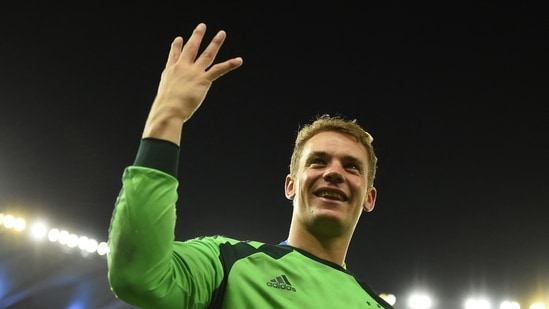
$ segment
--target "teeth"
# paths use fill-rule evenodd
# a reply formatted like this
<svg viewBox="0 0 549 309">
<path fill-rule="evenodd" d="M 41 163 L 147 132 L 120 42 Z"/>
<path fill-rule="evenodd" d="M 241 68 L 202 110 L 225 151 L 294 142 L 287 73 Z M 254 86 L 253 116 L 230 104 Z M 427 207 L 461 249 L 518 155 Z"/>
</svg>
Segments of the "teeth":
<svg viewBox="0 0 549 309">
<path fill-rule="evenodd" d="M 339 192 L 329 191 L 322 191 L 318 193 L 318 196 L 323 197 L 336 198 L 334 199 L 343 200 L 341 201 L 345 200 L 345 197 L 341 194 Z"/>
</svg>

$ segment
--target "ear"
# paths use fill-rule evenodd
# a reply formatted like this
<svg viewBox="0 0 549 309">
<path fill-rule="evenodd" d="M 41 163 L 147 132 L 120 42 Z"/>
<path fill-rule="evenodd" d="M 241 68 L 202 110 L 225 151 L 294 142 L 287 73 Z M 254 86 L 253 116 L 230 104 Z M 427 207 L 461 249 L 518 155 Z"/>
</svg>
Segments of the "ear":
<svg viewBox="0 0 549 309">
<path fill-rule="evenodd" d="M 364 202 L 363 209 L 366 212 L 370 212 L 374 209 L 377 193 L 377 191 L 375 187 L 372 187 L 368 189 L 368 192 Z"/>
<path fill-rule="evenodd" d="M 295 196 L 295 184 L 291 176 L 291 175 L 288 174 L 285 179 L 285 195 L 287 199 L 292 200 Z"/>
</svg>

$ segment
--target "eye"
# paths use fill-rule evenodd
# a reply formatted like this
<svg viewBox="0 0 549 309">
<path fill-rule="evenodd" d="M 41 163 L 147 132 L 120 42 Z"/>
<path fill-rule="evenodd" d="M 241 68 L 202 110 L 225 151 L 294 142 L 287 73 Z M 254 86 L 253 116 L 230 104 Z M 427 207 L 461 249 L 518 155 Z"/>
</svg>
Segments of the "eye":
<svg viewBox="0 0 549 309">
<path fill-rule="evenodd" d="M 323 166 L 326 165 L 326 161 L 323 159 L 319 157 L 314 157 L 316 158 L 311 158 L 310 162 L 309 160 L 309 165 L 313 167 Z"/>
<path fill-rule="evenodd" d="M 357 170 L 360 168 L 355 164 L 348 164 L 347 163 L 346 168 L 352 169 L 356 169 Z"/>
<path fill-rule="evenodd" d="M 349 163 L 345 165 L 345 169 L 349 171 L 354 173 L 359 174 L 363 171 L 362 170 L 361 166 L 355 163 Z"/>
</svg>

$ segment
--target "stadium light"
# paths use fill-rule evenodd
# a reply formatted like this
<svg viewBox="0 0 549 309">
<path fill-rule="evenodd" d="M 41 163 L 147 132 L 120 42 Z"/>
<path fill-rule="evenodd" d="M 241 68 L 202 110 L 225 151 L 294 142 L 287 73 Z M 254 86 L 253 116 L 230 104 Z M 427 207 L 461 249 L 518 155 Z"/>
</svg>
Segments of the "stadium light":
<svg viewBox="0 0 549 309">
<path fill-rule="evenodd" d="M 69 231 L 56 228 L 52 228 L 48 229 L 47 225 L 42 221 L 38 220 L 29 225 L 28 234 L 29 237 L 35 240 L 40 240 L 47 238 L 50 242 L 55 243 L 71 248 L 79 248 L 83 256 L 87 256 L 91 253 L 95 253 L 100 256 L 103 256 L 109 253 L 109 249 L 106 242 L 100 242 L 95 239 L 82 235 L 78 235 Z M 22 232 L 27 230 L 27 220 L 21 217 L 6 213 L 0 213 L 0 228 L 4 228 L 18 232 Z"/>
<path fill-rule="evenodd" d="M 47 229 L 46 225 L 42 222 L 36 222 L 32 224 L 30 228 L 30 234 L 33 239 L 40 240 L 44 238 L 47 234 Z"/>
<path fill-rule="evenodd" d="M 520 306 L 518 302 L 512 301 L 503 301 L 500 305 L 499 309 L 520 309 Z"/>
<path fill-rule="evenodd" d="M 396 296 L 394 294 L 382 293 L 379 296 L 391 305 L 394 305 L 396 302 Z"/>
<path fill-rule="evenodd" d="M 465 309 L 489 309 L 492 307 L 491 306 L 490 302 L 486 299 L 482 298 L 469 298 L 471 299 L 467 299 L 465 303 Z"/>
<path fill-rule="evenodd" d="M 427 294 L 421 293 L 415 293 L 410 296 L 408 300 L 408 304 L 409 308 L 414 309 L 427 309 L 431 308 L 432 304 L 432 299 Z"/>
</svg>

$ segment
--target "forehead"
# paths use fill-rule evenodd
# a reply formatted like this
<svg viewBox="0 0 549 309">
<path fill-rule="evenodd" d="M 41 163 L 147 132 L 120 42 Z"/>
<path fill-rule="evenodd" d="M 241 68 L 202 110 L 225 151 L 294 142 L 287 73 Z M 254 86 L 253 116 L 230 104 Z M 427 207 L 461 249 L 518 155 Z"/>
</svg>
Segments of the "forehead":
<svg viewBox="0 0 549 309">
<path fill-rule="evenodd" d="M 330 131 L 325 131 L 317 134 L 312 137 L 304 144 L 303 153 L 303 157 L 307 157 L 312 153 L 324 152 L 334 156 L 338 156 L 353 157 L 357 159 L 367 161 L 367 150 L 354 136 L 340 132 Z"/>
</svg>

